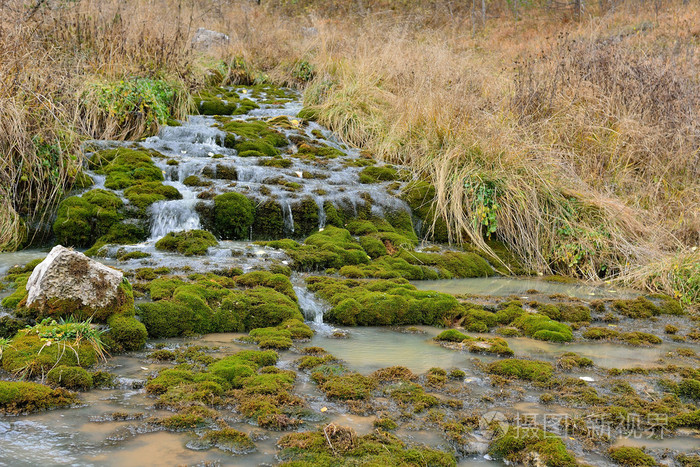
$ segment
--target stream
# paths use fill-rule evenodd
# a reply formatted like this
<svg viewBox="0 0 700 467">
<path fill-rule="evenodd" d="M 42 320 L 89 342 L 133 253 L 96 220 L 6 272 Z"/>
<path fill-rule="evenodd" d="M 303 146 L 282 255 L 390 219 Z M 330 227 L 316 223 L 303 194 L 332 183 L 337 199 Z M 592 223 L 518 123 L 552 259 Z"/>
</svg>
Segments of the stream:
<svg viewBox="0 0 700 467">
<path fill-rule="evenodd" d="M 290 258 L 283 250 L 262 246 L 251 241 L 222 241 L 202 256 L 189 257 L 156 249 L 154 244 L 167 233 L 202 228 L 203 222 L 195 206 L 202 200 L 210 204 L 202 192 L 223 192 L 232 187 L 261 204 L 272 199 L 283 207 L 285 232 L 292 236 L 295 228 L 294 205 L 308 196 L 319 206 L 318 229 L 326 227 L 324 203 L 332 203 L 336 208 L 358 212 L 357 200 L 370 196 L 374 216 L 392 210 L 409 210 L 408 206 L 389 189 L 390 181 L 369 185 L 356 182 L 361 166 L 346 163 L 362 157 L 359 151 L 348 148 L 317 123 L 285 129 L 285 135 L 313 137 L 345 155 L 319 163 L 295 157 L 286 168 L 262 167 L 255 158 L 241 156 L 221 143 L 224 135 L 213 116 L 192 116 L 180 126 L 167 126 L 140 144 L 166 156 L 154 161 L 169 184 L 179 190 L 183 199 L 155 202 L 149 209 L 149 239 L 135 245 L 107 245 L 96 260 L 129 272 L 144 268 L 166 267 L 176 274 L 240 268 L 245 272 L 264 268 L 270 264 L 290 265 Z M 147 395 L 142 385 L 159 370 L 175 364 L 152 361 L 147 355 L 156 348 L 176 349 L 191 345 L 209 346 L 215 358 L 258 346 L 239 341 L 243 334 L 222 333 L 190 338 L 149 340 L 146 349 L 113 357 L 100 367 L 116 375 L 117 386 L 112 389 L 95 389 L 81 394 L 81 406 L 14 417 L 0 415 L 0 465 L 24 466 L 47 465 L 113 466 L 132 465 L 274 465 L 278 463 L 276 442 L 285 432 L 268 431 L 241 420 L 228 408 L 218 409 L 230 426 L 251 435 L 257 448 L 254 453 L 236 456 L 215 449 L 201 450 L 193 441 L 198 437 L 190 432 L 167 431 L 146 423 L 147 418 L 172 414 L 156 407 L 154 399 Z M 305 274 L 293 273 L 291 280 L 306 321 L 316 334 L 309 341 L 281 352 L 277 367 L 294 370 L 293 362 L 301 356 L 297 347 L 318 346 L 345 362 L 350 369 L 366 376 L 381 368 L 401 365 L 420 375 L 435 367 L 463 370 L 463 384 L 470 397 L 464 402 L 467 412 L 484 408 L 517 414 L 554 412 L 579 413 L 583 410 L 554 404 L 545 408 L 539 401 L 543 390 L 528 388 L 516 397 L 501 399 L 480 366 L 501 358 L 494 355 L 473 353 L 441 345 L 432 339 L 445 329 L 429 326 L 367 327 L 336 327 L 323 322 L 329 306 L 305 287 Z M 650 368 L 665 364 L 688 364 L 677 352 L 680 347 L 700 351 L 698 343 L 673 341 L 667 338 L 659 345 L 643 347 L 578 339 L 569 344 L 535 340 L 527 337 L 504 337 L 516 357 L 529 357 L 554 363 L 564 352 L 575 352 L 594 361 L 594 367 L 572 370 L 571 378 L 588 378 L 593 386 L 604 392 L 607 368 Z M 542 294 L 561 294 L 583 300 L 632 298 L 638 295 L 636 291 L 584 284 L 562 284 L 534 278 L 495 277 L 410 282 L 418 288 L 456 295 L 529 298 L 533 291 Z M 317 416 L 301 428 L 308 431 L 332 422 L 353 428 L 360 435 L 373 432 L 375 415 L 355 415 L 342 404 L 328 400 L 305 373 L 299 372 L 293 392 L 304 398 Z M 648 441 L 622 437 L 614 442 L 620 445 L 645 446 L 660 451 L 700 452 L 700 438 L 697 432 L 688 431 L 668 439 Z M 265 104 L 265 93 L 254 99 L 260 107 L 236 118 L 267 119 L 285 115 L 293 118 L 302 108 L 298 94 L 283 104 Z M 403 426 L 394 433 L 405 442 L 424 444 L 446 450 L 452 449 L 440 431 L 429 426 Z M 0 255 L 0 277 L 11 268 L 45 256 L 49 249 L 33 249 Z M 210 186 L 193 186 L 182 183 L 189 175 L 201 176 L 227 167 L 236 169 L 237 181 L 212 176 Z M 489 467 L 505 465 L 490 458 L 483 450 L 458 457 L 459 466 Z M 592 465 L 612 465 L 609 459 L 566 439 L 576 456 Z M 116 257 L 131 252 L 145 252 L 150 256 L 119 261 Z M 633 387 L 644 387 L 645 376 L 632 374 L 629 379 Z M 95 148 L 117 148 L 121 142 L 95 141 Z M 92 174 L 98 188 L 104 184 L 104 176 Z M 687 322 L 675 317 L 662 319 L 684 326 Z M 128 414 L 127 420 L 114 420 L 113 413 Z M 494 337 L 490 334 L 466 333 L 472 337 Z M 0 290 L 0 299 L 12 291 Z"/>
</svg>

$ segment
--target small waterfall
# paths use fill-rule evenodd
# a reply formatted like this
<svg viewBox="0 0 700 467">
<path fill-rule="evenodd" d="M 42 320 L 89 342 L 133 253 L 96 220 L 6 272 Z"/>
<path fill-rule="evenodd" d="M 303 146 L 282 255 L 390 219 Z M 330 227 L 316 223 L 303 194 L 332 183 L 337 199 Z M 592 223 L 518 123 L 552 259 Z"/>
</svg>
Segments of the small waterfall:
<svg viewBox="0 0 700 467">
<path fill-rule="evenodd" d="M 300 286 L 293 286 L 298 299 L 299 305 L 306 320 L 310 321 L 319 326 L 324 325 L 323 316 L 325 312 L 325 305 L 318 300 L 313 293 L 304 287 Z"/>
<path fill-rule="evenodd" d="M 326 224 L 326 215 L 323 198 L 319 197 L 319 198 L 315 199 L 319 209 L 318 215 L 319 223 L 319 231 L 324 229 Z"/>
<path fill-rule="evenodd" d="M 294 222 L 293 215 L 289 201 L 284 200 L 282 208 L 284 220 L 285 229 L 289 232 L 294 233 Z"/>
<path fill-rule="evenodd" d="M 149 209 L 151 221 L 151 239 L 157 239 L 161 238 L 170 232 L 197 229 L 201 229 L 200 219 L 198 214 L 195 209 L 197 199 L 192 196 L 181 200 L 161 201 L 154 203 Z"/>
</svg>

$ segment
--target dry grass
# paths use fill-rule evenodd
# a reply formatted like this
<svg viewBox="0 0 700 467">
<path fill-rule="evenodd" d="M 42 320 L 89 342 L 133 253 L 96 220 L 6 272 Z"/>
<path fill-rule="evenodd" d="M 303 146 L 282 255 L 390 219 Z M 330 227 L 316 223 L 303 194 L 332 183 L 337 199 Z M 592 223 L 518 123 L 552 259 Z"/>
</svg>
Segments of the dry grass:
<svg viewBox="0 0 700 467">
<path fill-rule="evenodd" d="M 0 76 L 3 99 L 16 99 L 15 82 L 29 90 L 16 104 L 17 118 L 7 120 L 8 107 L 2 105 L 2 122 L 11 121 L 17 137 L 0 137 L 0 151 L 25 155 L 37 153 L 28 142 L 36 131 L 56 140 L 56 128 L 67 141 L 66 152 L 77 153 L 75 135 L 131 137 L 154 129 L 141 122 L 127 128 L 78 99 L 87 82 L 118 80 L 130 76 L 169 80 L 183 90 L 176 113 L 186 109 L 186 92 L 206 82 L 205 69 L 216 64 L 191 52 L 188 41 L 195 28 L 203 26 L 230 34 L 232 44 L 218 56 L 238 65 L 230 80 L 258 78 L 305 87 L 305 102 L 320 110 L 320 119 L 350 143 L 365 148 L 383 160 L 409 165 L 416 176 L 433 182 L 437 188 L 436 207 L 449 224 L 454 241 L 468 240 L 487 250 L 483 234 L 495 224 L 495 237 L 509 245 L 532 269 L 595 278 L 629 278 L 647 287 L 687 295 L 673 280 L 651 280 L 653 265 L 670 264 L 700 242 L 699 129 L 698 37 L 700 9 L 696 3 L 668 2 L 618 4 L 614 10 L 594 13 L 575 23 L 570 12 L 520 11 L 517 23 L 505 3 L 490 2 L 486 24 L 470 5 L 451 2 L 347 2 L 268 2 L 265 8 L 248 1 L 221 3 L 210 0 L 127 2 L 85 0 L 57 8 L 42 8 L 33 19 L 21 22 L 5 11 L 0 52 Z M 300 62 L 311 64 L 315 78 L 304 84 L 295 72 Z M 11 214 L 0 229 L 5 239 L 17 221 Z M 5 195 L 3 206 L 18 207 L 16 190 Z M 34 111 L 43 101 L 56 110 L 40 109 L 46 124 L 40 124 Z M 67 164 L 61 172 L 68 182 L 75 164 Z M 30 167 L 38 166 L 36 158 L 26 160 Z"/>
</svg>

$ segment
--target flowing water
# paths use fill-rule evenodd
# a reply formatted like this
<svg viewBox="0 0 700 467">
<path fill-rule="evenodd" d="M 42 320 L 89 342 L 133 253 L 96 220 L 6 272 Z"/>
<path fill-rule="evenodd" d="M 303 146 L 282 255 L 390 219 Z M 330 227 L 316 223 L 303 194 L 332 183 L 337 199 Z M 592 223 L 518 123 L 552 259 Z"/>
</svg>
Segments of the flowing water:
<svg viewBox="0 0 700 467">
<path fill-rule="evenodd" d="M 224 241 L 196 259 L 155 249 L 155 242 L 169 232 L 203 227 L 196 207 L 205 191 L 227 192 L 233 181 L 215 175 L 233 167 L 236 172 L 235 190 L 261 203 L 272 198 L 282 206 L 286 234 L 294 235 L 293 205 L 304 197 L 312 197 L 319 207 L 318 228 L 325 228 L 325 202 L 357 213 L 359 199 L 371 197 L 373 213 L 381 216 L 385 210 L 409 210 L 405 203 L 388 192 L 386 183 L 366 185 L 357 182 L 360 167 L 345 162 L 360 158 L 359 151 L 347 148 L 326 129 L 315 124 L 283 130 L 287 136 L 312 136 L 344 153 L 346 158 L 330 159 L 321 163 L 293 158 L 291 166 L 283 169 L 259 166 L 255 158 L 243 158 L 223 146 L 224 133 L 217 128 L 214 117 L 192 116 L 179 127 L 164 127 L 158 135 L 146 139 L 141 145 L 166 155 L 154 161 L 164 173 L 165 183 L 177 188 L 183 199 L 154 203 L 149 209 L 149 240 L 135 245 L 110 245 L 103 250 L 100 262 L 126 270 L 165 266 L 176 272 L 221 271 L 235 266 L 247 271 L 264 268 L 271 263 L 289 265 L 289 257 L 281 250 L 264 247 L 249 241 Z M 117 376 L 118 387 L 107 390 L 94 390 L 81 394 L 82 406 L 17 417 L 0 416 L 0 465 L 220 465 L 276 465 L 276 442 L 283 433 L 264 430 L 238 420 L 230 409 L 219 409 L 220 414 L 232 427 L 251 434 L 258 449 L 252 454 L 235 457 L 217 450 L 198 450 L 195 442 L 200 433 L 164 431 L 147 422 L 148 418 L 172 414 L 154 407 L 155 400 L 144 393 L 143 384 L 160 369 L 171 366 L 146 359 L 148 350 L 111 358 L 104 367 Z M 499 395 L 481 369 L 480 362 L 490 362 L 497 358 L 441 346 L 433 339 L 442 329 L 427 326 L 391 328 L 384 327 L 338 328 L 323 322 L 328 307 L 304 286 L 304 277 L 292 275 L 292 283 L 305 318 L 316 333 L 306 345 L 322 347 L 346 363 L 350 369 L 368 375 L 380 368 L 402 365 L 419 374 L 435 367 L 465 371 L 463 382 L 469 397 L 465 404 L 471 411 L 483 408 L 482 397 L 494 400 L 493 409 L 514 414 L 575 413 L 575 409 L 552 405 L 545 408 L 539 402 L 539 391 L 524 390 L 520 401 L 498 400 Z M 595 361 L 596 369 L 573 371 L 572 377 L 586 377 L 602 390 L 605 368 L 653 367 L 661 363 L 682 363 L 674 352 L 682 345 L 666 341 L 661 345 L 640 348 L 610 343 L 579 341 L 569 344 L 559 344 L 518 337 L 505 338 L 518 357 L 531 357 L 552 362 L 570 350 Z M 413 282 L 420 289 L 456 294 L 526 297 L 533 293 L 562 294 L 586 299 L 634 297 L 634 292 L 609 287 L 554 283 L 535 278 L 495 278 Z M 371 433 L 375 417 L 352 415 L 343 405 L 327 400 L 305 373 L 300 373 L 293 392 L 302 396 L 319 416 L 302 427 L 307 430 L 331 422 L 353 427 L 359 434 Z M 192 344 L 215 347 L 213 355 L 218 357 L 257 347 L 239 342 L 240 334 L 212 334 L 193 339 L 172 339 L 148 342 L 149 350 L 158 344 L 171 348 Z M 429 427 L 401 428 L 396 434 L 405 440 L 450 449 L 440 432 Z M 298 98 L 279 106 L 266 104 L 240 118 L 267 118 L 285 115 L 293 118 L 302 107 Z M 0 254 L 0 277 L 10 268 L 47 255 L 47 250 L 38 249 Z M 698 436 L 690 433 L 674 439 L 646 441 L 656 449 L 674 449 L 682 451 L 697 449 Z M 467 454 L 458 461 L 460 466 L 487 467 L 504 465 L 481 454 Z M 211 174 L 211 187 L 187 186 L 183 182 L 188 176 Z M 293 350 L 281 352 L 278 367 L 292 369 L 299 353 Z M 610 465 L 602 456 L 578 449 L 577 454 L 594 465 Z M 132 251 L 148 253 L 150 257 L 120 261 L 117 257 Z M 115 421 L 110 413 L 131 414 L 131 420 Z M 92 174 L 97 187 L 104 187 L 105 176 Z M 94 143 L 99 147 L 115 147 L 119 143 L 105 141 Z M 641 441 L 620 439 L 616 443 L 637 446 Z M 296 183 L 294 192 L 284 188 L 287 183 Z M 475 432 L 476 444 L 486 445 Z M 10 292 L 0 290 L 0 298 Z"/>
</svg>

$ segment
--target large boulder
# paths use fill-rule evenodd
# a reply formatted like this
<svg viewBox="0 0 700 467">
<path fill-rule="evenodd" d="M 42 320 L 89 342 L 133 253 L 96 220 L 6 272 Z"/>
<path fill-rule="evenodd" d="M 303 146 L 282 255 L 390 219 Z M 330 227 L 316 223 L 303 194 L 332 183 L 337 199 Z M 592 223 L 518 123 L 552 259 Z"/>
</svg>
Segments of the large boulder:
<svg viewBox="0 0 700 467">
<path fill-rule="evenodd" d="M 201 27 L 198 28 L 193 37 L 191 42 L 193 48 L 203 51 L 216 47 L 226 46 L 230 40 L 229 36 L 220 32 L 209 30 Z"/>
<path fill-rule="evenodd" d="M 132 289 L 122 272 L 104 265 L 74 250 L 58 245 L 53 248 L 44 261 L 37 265 L 27 282 L 26 287 L 28 293 L 24 307 L 27 315 L 35 318 L 72 316 L 82 320 L 92 317 L 94 321 L 103 322 L 113 315 L 118 314 L 131 316 L 134 312 L 134 303 Z"/>
</svg>

